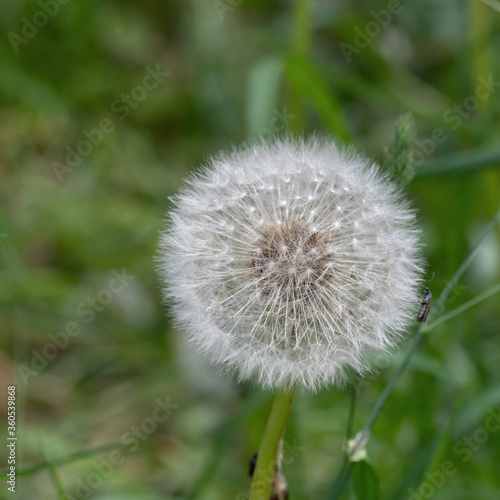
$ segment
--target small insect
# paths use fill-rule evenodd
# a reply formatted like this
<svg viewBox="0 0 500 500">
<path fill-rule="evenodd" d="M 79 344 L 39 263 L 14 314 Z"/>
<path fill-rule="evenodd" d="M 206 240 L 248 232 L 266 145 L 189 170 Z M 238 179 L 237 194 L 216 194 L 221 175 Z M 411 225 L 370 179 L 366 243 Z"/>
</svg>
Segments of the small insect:
<svg viewBox="0 0 500 500">
<path fill-rule="evenodd" d="M 429 312 L 432 299 L 432 295 L 429 288 L 427 286 L 423 286 L 424 292 L 418 312 L 416 320 L 420 323 L 425 323 Z"/>
</svg>

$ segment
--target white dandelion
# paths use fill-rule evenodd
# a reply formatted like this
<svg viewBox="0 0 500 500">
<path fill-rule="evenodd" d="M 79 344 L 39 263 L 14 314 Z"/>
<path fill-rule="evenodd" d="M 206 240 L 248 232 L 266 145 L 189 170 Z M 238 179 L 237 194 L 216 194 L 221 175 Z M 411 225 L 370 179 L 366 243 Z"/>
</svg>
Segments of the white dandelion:
<svg viewBox="0 0 500 500">
<path fill-rule="evenodd" d="M 179 326 L 186 330 L 189 338 L 212 363 L 244 380 L 252 380 L 267 388 L 285 388 L 300 385 L 313 390 L 329 384 L 345 385 L 353 373 L 363 374 L 369 371 L 377 355 L 387 353 L 401 341 L 418 305 L 422 263 L 420 257 L 419 231 L 415 224 L 415 215 L 399 191 L 372 161 L 350 149 L 341 152 L 331 140 L 287 140 L 248 146 L 229 154 L 221 154 L 190 179 L 174 201 L 175 205 L 160 243 L 160 267 L 165 283 L 164 292 Z"/>
</svg>

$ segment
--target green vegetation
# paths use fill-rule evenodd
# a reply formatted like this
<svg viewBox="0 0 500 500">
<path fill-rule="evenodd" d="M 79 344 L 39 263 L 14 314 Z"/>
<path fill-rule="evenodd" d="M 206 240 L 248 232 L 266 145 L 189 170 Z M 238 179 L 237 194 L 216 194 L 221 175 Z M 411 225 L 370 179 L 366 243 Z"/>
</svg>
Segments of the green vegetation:
<svg viewBox="0 0 500 500">
<path fill-rule="evenodd" d="M 227 0 L 150 2 L 77 0 L 2 1 L 0 5 L 0 200 L 0 378 L 3 387 L 16 384 L 17 498 L 132 500 L 187 499 L 244 500 L 248 485 L 248 461 L 259 446 L 273 396 L 221 377 L 197 357 L 165 315 L 153 262 L 157 238 L 171 196 L 208 155 L 248 139 L 269 138 L 275 133 L 331 134 L 383 161 L 405 157 L 394 135 L 397 119 L 411 112 L 416 125 L 412 159 L 415 173 L 407 192 L 420 215 L 434 301 L 428 321 L 378 373 L 357 382 L 355 391 L 332 388 L 317 395 L 296 392 L 285 434 L 283 469 L 293 499 L 343 498 L 490 500 L 499 498 L 500 428 L 500 235 L 497 210 L 500 204 L 500 17 L 495 1 L 399 0 L 366 2 L 260 1 Z M 344 458 L 346 429 L 349 437 L 371 429 L 366 459 L 353 464 Z M 1 436 L 6 435 L 6 392 L 2 392 Z M 4 467 L 0 497 L 8 497 Z M 399 378 L 392 377 L 407 362 Z"/>
</svg>

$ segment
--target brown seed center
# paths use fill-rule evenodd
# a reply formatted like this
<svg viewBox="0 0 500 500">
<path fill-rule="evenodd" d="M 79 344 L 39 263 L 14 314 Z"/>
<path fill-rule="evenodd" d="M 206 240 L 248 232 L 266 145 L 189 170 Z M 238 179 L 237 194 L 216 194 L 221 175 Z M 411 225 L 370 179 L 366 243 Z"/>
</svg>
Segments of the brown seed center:
<svg viewBox="0 0 500 500">
<path fill-rule="evenodd" d="M 252 263 L 255 274 L 259 277 L 259 286 L 262 292 L 273 299 L 277 299 L 281 306 L 295 307 L 302 303 L 308 303 L 315 297 L 333 276 L 333 254 L 330 239 L 301 222 L 291 222 L 285 225 L 268 226 L 263 229 L 260 237 L 256 243 Z"/>
</svg>

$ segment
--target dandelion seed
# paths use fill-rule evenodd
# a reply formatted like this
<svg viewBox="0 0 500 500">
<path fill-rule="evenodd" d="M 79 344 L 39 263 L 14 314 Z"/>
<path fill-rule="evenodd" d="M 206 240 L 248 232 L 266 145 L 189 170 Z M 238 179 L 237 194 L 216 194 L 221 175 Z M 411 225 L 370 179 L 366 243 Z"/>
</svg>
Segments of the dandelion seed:
<svg viewBox="0 0 500 500">
<path fill-rule="evenodd" d="M 199 174 L 192 176 L 174 201 L 175 207 L 169 217 L 169 227 L 162 235 L 160 245 L 160 267 L 165 283 L 164 292 L 179 325 L 187 331 L 189 338 L 210 361 L 225 371 L 235 373 L 240 380 L 252 380 L 268 388 L 284 388 L 298 384 L 313 390 L 329 384 L 345 385 L 353 371 L 362 374 L 370 370 L 374 356 L 390 351 L 401 341 L 404 331 L 413 318 L 422 268 L 418 230 L 415 225 L 415 214 L 401 198 L 400 192 L 370 160 L 350 150 L 340 151 L 332 141 L 315 139 L 294 141 L 290 139 L 246 147 L 211 160 Z"/>
</svg>

